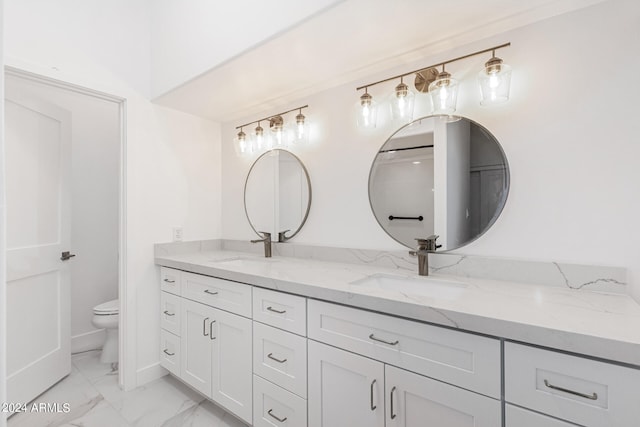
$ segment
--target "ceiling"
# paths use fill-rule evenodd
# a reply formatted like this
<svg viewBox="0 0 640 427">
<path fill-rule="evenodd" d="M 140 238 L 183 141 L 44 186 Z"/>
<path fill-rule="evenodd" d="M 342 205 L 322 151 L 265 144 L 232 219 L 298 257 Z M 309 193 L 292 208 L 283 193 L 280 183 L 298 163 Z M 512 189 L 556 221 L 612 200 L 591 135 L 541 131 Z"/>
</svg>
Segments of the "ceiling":
<svg viewBox="0 0 640 427">
<path fill-rule="evenodd" d="M 594 4 L 603 0 L 464 0 L 346 0 L 272 38 L 261 43 L 175 89 L 156 98 L 154 102 L 220 122 L 224 122 L 289 106 L 294 101 L 322 90 L 369 76 L 399 65 L 408 63 L 553 16 Z"/>
</svg>

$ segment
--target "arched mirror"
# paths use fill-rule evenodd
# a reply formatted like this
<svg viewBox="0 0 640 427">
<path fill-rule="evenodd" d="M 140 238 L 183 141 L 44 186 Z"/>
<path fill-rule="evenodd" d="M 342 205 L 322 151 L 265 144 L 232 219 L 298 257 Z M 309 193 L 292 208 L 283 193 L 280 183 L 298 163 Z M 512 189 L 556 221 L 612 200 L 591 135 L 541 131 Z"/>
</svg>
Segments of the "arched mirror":
<svg viewBox="0 0 640 427">
<path fill-rule="evenodd" d="M 245 185 L 244 196 L 245 209 L 248 220 L 253 230 L 262 237 L 261 232 L 270 232 L 273 240 L 283 242 L 290 239 L 298 233 L 306 221 L 309 212 L 311 201 L 311 183 L 306 169 L 300 160 L 294 155 L 286 150 L 274 149 L 263 154 L 256 160 L 249 171 Z"/>
<path fill-rule="evenodd" d="M 509 169 L 505 154 L 497 140 L 488 130 L 467 118 L 455 116 L 430 116 L 416 120 L 401 128 L 385 142 L 375 157 L 369 176 L 369 198 L 374 215 L 384 230 L 399 243 L 411 248 L 417 247 L 415 239 L 438 235 L 438 245 L 442 245 L 440 250 L 449 250 L 461 247 L 476 239 L 492 226 L 504 207 L 509 189 Z"/>
</svg>

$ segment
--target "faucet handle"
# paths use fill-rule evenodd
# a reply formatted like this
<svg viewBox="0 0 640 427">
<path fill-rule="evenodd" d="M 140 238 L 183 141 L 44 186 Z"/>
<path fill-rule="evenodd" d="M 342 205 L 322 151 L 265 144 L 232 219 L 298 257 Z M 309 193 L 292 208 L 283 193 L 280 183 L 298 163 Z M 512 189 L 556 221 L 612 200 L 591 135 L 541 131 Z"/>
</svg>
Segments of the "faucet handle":
<svg viewBox="0 0 640 427">
<path fill-rule="evenodd" d="M 291 231 L 289 228 L 288 230 L 282 231 L 278 233 L 278 242 L 281 243 L 285 242 L 291 238 L 289 237 L 288 236 L 287 238 L 286 233 Z"/>
<path fill-rule="evenodd" d="M 432 252 L 441 247 L 443 245 L 438 245 L 437 246 L 436 241 L 439 237 L 438 235 L 432 235 L 427 238 L 418 238 L 414 239 L 418 242 L 418 250 L 424 250 Z"/>
<path fill-rule="evenodd" d="M 261 231 L 258 233 L 261 233 L 263 235 L 264 239 L 269 239 L 270 241 L 271 237 L 271 233 L 269 232 L 265 232 Z"/>
<path fill-rule="evenodd" d="M 263 235 L 263 238 L 261 239 L 251 240 L 251 243 L 267 242 L 271 242 L 271 233 L 267 232 L 263 232 L 261 231 L 257 233 L 259 233 Z"/>
</svg>

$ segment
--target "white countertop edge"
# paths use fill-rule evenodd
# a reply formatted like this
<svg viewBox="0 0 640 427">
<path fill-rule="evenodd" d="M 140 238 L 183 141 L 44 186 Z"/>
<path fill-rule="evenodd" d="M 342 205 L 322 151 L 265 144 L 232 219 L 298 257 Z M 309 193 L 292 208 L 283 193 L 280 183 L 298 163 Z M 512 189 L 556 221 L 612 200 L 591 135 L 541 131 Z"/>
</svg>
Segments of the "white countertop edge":
<svg viewBox="0 0 640 427">
<path fill-rule="evenodd" d="M 302 296 L 364 309 L 461 330 L 588 356 L 640 367 L 640 339 L 634 340 L 613 339 L 607 336 L 573 331 L 561 327 L 553 328 L 502 318 L 493 317 L 428 305 L 424 302 L 405 301 L 360 293 L 342 289 L 334 289 L 322 286 L 289 281 L 246 272 L 242 272 L 185 260 L 186 255 L 157 257 L 154 262 L 158 265 L 215 277 Z M 627 323 L 626 328 L 633 327 Z"/>
</svg>

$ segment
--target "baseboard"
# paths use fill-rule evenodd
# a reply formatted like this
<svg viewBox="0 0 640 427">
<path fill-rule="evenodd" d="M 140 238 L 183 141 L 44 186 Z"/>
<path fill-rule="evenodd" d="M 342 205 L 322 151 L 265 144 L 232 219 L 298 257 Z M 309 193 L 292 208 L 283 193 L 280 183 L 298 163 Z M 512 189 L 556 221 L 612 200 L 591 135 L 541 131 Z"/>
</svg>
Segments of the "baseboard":
<svg viewBox="0 0 640 427">
<path fill-rule="evenodd" d="M 105 340 L 105 329 L 99 329 L 71 337 L 71 353 L 76 353 L 101 348 Z"/>
<path fill-rule="evenodd" d="M 161 366 L 159 362 L 153 364 L 137 370 L 136 375 L 136 381 L 137 387 L 139 387 L 166 375 L 169 373 L 166 369 Z"/>
</svg>

